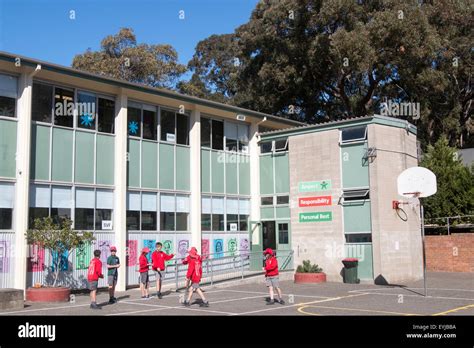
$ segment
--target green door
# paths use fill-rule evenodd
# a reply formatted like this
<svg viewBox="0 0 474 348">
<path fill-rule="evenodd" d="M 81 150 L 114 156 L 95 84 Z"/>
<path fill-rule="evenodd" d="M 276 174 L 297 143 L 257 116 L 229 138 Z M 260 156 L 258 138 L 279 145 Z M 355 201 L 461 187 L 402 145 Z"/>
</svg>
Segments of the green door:
<svg viewBox="0 0 474 348">
<path fill-rule="evenodd" d="M 282 221 L 277 221 L 276 225 L 276 229 L 277 233 L 276 232 L 277 242 L 278 258 L 279 266 L 281 270 L 287 269 L 291 269 L 293 265 L 292 258 L 289 257 L 291 248 L 291 240 L 290 221 L 286 220 Z"/>
<path fill-rule="evenodd" d="M 263 255 L 262 257 L 263 247 L 262 224 L 260 221 L 249 221 L 249 238 L 251 247 L 250 262 L 250 271 L 260 271 L 263 266 Z"/>
</svg>

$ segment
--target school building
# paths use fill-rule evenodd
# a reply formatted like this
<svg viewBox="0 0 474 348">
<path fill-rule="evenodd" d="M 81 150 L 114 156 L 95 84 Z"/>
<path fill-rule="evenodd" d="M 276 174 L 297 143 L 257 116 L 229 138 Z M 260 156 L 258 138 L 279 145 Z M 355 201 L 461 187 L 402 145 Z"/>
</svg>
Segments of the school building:
<svg viewBox="0 0 474 348">
<path fill-rule="evenodd" d="M 422 278 L 422 255 L 420 225 L 417 213 L 407 208 L 403 217 L 392 208 L 392 200 L 398 200 L 396 177 L 405 169 L 417 165 L 416 128 L 405 120 L 379 116 L 370 116 L 310 125 L 262 113 L 88 73 L 0 51 L 0 287 L 22 289 L 51 279 L 53 258 L 65 255 L 53 255 L 36 245 L 27 246 L 25 235 L 35 218 L 49 216 L 54 218 L 67 217 L 73 220 L 74 229 L 94 231 L 94 244 L 77 250 L 61 264 L 62 283 L 75 288 L 86 288 L 86 272 L 93 249 L 101 249 L 103 261 L 108 255 L 110 246 L 115 245 L 124 267 L 119 268 L 119 291 L 137 283 L 135 268 L 140 250 L 145 246 L 153 248 L 155 241 L 163 242 L 165 251 L 184 256 L 189 246 L 196 246 L 201 253 L 218 257 L 227 252 L 254 252 L 269 247 L 279 250 L 294 250 L 294 267 L 307 259 L 320 265 L 330 280 L 341 281 L 342 258 L 350 256 L 359 258 L 359 276 L 363 281 L 392 283 Z"/>
</svg>

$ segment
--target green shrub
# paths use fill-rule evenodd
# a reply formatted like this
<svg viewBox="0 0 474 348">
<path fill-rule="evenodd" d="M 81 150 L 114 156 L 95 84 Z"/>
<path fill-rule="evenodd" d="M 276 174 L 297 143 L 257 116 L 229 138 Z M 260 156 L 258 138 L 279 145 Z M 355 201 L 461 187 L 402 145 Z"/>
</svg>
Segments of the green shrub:
<svg viewBox="0 0 474 348">
<path fill-rule="evenodd" d="M 319 273 L 323 271 L 317 264 L 312 265 L 310 261 L 311 260 L 304 260 L 302 265 L 299 265 L 297 268 L 297 273 Z"/>
</svg>

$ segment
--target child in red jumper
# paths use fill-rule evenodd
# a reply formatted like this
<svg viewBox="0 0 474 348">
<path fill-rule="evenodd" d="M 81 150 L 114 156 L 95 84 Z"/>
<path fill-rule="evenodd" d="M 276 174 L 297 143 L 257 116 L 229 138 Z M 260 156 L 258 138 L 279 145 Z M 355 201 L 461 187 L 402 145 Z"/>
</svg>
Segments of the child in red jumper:
<svg viewBox="0 0 474 348">
<path fill-rule="evenodd" d="M 149 288 L 149 276 L 148 272 L 150 264 L 146 256 L 149 252 L 149 248 L 146 247 L 142 249 L 141 257 L 140 255 L 139 259 L 139 263 L 140 281 L 141 298 L 144 299 L 149 299 L 148 286 Z"/>
<path fill-rule="evenodd" d="M 201 307 L 209 307 L 209 303 L 206 299 L 201 289 L 199 284 L 202 277 L 202 260 L 195 247 L 192 247 L 188 252 L 190 257 L 186 257 L 183 261 L 183 264 L 188 264 L 188 268 L 187 277 L 191 282 L 191 286 L 189 290 L 187 298 L 184 302 L 185 307 L 190 307 L 190 301 L 192 297 L 194 291 L 196 291 L 202 300 Z"/>
<path fill-rule="evenodd" d="M 162 297 L 161 291 L 162 281 L 162 274 L 161 272 L 165 270 L 165 262 L 173 258 L 174 254 L 169 255 L 161 251 L 162 247 L 162 243 L 158 242 L 156 244 L 156 250 L 152 254 L 152 268 L 155 272 L 156 278 L 156 282 L 157 296 L 160 300 Z"/>
<path fill-rule="evenodd" d="M 91 302 L 90 309 L 101 309 L 101 307 L 97 305 L 96 300 L 96 296 L 98 284 L 98 279 L 103 278 L 102 269 L 102 263 L 100 259 L 101 251 L 96 249 L 94 252 L 94 258 L 90 262 L 88 270 L 88 278 L 90 293 Z"/>
<path fill-rule="evenodd" d="M 274 254 L 273 250 L 271 248 L 267 248 L 264 252 L 265 260 L 265 267 L 262 268 L 265 272 L 266 282 L 267 287 L 269 288 L 269 292 L 270 298 L 267 304 L 272 306 L 275 302 L 274 297 L 274 289 L 276 289 L 278 296 L 277 302 L 281 304 L 286 304 L 282 298 L 282 293 L 279 287 L 279 280 L 278 263 L 277 259 Z"/>
</svg>

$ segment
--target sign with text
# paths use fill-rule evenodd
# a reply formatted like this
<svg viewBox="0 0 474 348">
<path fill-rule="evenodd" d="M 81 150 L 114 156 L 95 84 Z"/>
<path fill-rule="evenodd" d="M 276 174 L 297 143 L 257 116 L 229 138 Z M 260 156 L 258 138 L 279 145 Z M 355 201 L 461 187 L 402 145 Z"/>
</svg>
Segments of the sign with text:
<svg viewBox="0 0 474 348">
<path fill-rule="evenodd" d="M 332 221 L 332 212 L 308 212 L 306 213 L 300 213 L 299 216 L 299 222 L 319 222 Z"/>
<path fill-rule="evenodd" d="M 299 192 L 312 192 L 330 190 L 332 186 L 331 185 L 331 180 L 324 180 L 320 181 L 302 182 L 299 182 L 298 188 Z"/>
<path fill-rule="evenodd" d="M 112 221 L 110 220 L 102 220 L 102 230 L 112 230 Z"/>
<path fill-rule="evenodd" d="M 299 198 L 298 203 L 299 201 L 299 207 L 305 207 L 326 206 L 330 206 L 332 203 L 332 197 L 330 196 L 318 196 L 314 197 L 305 197 Z"/>
</svg>

